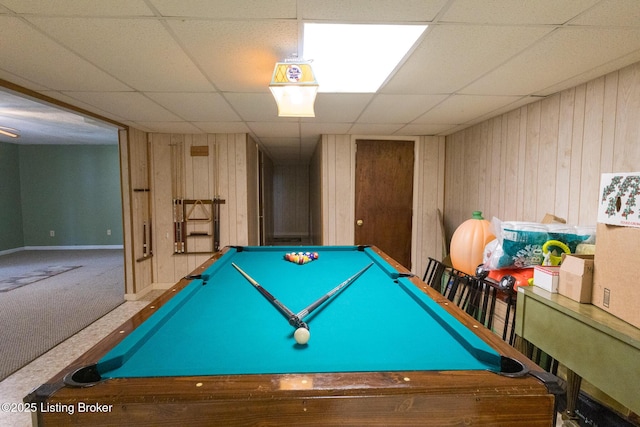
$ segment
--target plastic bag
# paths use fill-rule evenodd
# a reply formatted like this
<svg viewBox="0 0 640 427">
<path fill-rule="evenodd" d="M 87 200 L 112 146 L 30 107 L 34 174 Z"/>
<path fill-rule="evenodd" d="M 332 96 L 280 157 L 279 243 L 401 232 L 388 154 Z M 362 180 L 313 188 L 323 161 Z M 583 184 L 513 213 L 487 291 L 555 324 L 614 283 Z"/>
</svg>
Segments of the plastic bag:
<svg viewBox="0 0 640 427">
<path fill-rule="evenodd" d="M 485 249 L 484 267 L 489 270 L 509 268 L 527 268 L 543 264 L 549 257 L 551 251 L 557 246 L 566 252 L 575 253 L 577 246 L 581 243 L 595 243 L 595 227 L 582 227 L 563 224 L 547 224 L 515 221 L 503 222 L 494 217 L 492 221 L 492 228 L 496 239 L 488 244 Z"/>
</svg>

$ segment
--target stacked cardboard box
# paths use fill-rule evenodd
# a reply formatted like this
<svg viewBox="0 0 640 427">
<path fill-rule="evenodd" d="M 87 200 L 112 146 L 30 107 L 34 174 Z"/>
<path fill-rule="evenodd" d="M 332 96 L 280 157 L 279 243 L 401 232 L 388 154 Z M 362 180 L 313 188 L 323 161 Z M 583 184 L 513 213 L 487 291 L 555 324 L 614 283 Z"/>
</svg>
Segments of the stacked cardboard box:
<svg viewBox="0 0 640 427">
<path fill-rule="evenodd" d="M 562 254 L 562 260 L 559 275 L 558 293 L 569 298 L 581 303 L 591 303 L 592 295 L 594 260 L 594 255 L 572 255 Z"/>
<path fill-rule="evenodd" d="M 640 198 L 640 172 L 630 173 L 603 174 L 601 180 L 600 197 L 596 238 L 596 252 L 594 261 L 593 286 L 591 303 L 640 329 L 640 279 L 637 265 L 640 260 L 640 201 L 636 205 L 636 198 Z"/>
<path fill-rule="evenodd" d="M 534 272 L 533 281 L 534 285 L 542 288 L 550 292 L 554 293 L 558 293 L 558 282 L 560 267 L 556 266 L 534 266 Z"/>
</svg>

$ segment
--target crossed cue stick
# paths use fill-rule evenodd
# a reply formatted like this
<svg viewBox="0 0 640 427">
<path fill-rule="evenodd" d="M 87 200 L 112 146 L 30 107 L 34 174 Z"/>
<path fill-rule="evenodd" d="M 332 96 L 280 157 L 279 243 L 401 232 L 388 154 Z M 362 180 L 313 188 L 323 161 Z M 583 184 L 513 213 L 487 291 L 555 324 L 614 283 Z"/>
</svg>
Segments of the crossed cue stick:
<svg viewBox="0 0 640 427">
<path fill-rule="evenodd" d="M 371 263 L 341 283 L 314 302 L 296 314 L 295 314 L 237 265 L 233 263 L 230 264 L 250 283 L 277 309 L 286 317 L 290 325 L 296 328 L 294 336 L 299 344 L 306 344 L 309 338 L 309 328 L 303 319 L 340 291 L 352 283 L 374 264 Z"/>
</svg>

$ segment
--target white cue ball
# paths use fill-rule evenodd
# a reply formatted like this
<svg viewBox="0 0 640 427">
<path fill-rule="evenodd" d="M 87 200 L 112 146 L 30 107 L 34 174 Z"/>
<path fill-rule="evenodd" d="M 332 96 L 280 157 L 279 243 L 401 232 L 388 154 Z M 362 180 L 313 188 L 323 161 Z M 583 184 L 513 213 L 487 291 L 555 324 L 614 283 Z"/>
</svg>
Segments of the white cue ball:
<svg viewBox="0 0 640 427">
<path fill-rule="evenodd" d="M 308 329 L 301 327 L 294 332 L 294 337 L 296 342 L 301 345 L 307 344 L 308 341 L 310 337 L 310 333 Z"/>
</svg>

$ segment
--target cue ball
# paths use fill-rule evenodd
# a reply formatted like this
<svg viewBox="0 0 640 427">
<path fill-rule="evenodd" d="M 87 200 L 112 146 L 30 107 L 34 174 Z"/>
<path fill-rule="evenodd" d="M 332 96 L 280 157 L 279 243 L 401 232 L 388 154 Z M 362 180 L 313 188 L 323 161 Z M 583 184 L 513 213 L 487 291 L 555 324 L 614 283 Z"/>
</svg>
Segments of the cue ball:
<svg viewBox="0 0 640 427">
<path fill-rule="evenodd" d="M 310 337 L 310 333 L 308 329 L 301 327 L 294 332 L 294 337 L 297 343 L 301 345 L 307 344 L 308 341 Z"/>
</svg>

